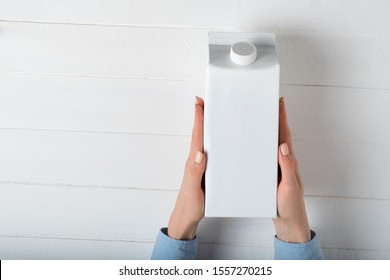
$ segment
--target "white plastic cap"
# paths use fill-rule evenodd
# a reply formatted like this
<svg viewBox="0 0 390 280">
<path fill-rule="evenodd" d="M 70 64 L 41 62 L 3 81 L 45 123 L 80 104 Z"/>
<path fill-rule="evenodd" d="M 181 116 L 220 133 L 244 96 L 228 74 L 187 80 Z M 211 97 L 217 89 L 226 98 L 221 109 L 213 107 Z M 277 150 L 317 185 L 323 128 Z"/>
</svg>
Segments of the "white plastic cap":
<svg viewBox="0 0 390 280">
<path fill-rule="evenodd" d="M 256 47 L 252 44 L 245 42 L 238 42 L 234 44 L 233 44 L 231 48 L 230 53 L 231 60 L 235 63 L 239 65 L 249 65 L 256 61 L 257 55 L 257 51 Z"/>
</svg>

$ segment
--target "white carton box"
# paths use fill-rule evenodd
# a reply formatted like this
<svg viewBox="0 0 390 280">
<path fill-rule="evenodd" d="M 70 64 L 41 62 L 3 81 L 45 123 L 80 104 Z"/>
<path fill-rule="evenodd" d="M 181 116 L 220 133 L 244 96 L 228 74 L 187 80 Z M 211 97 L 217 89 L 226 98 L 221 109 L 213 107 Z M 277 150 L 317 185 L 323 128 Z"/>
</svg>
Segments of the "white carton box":
<svg viewBox="0 0 390 280">
<path fill-rule="evenodd" d="M 205 213 L 206 217 L 275 217 L 277 212 L 276 203 L 276 197 L 278 174 L 278 161 L 279 79 L 279 67 L 275 45 L 275 35 L 271 33 L 247 33 L 209 32 L 209 61 L 206 82 L 205 110 L 204 146 L 207 157 L 207 164 L 205 176 L 206 200 Z"/>
</svg>

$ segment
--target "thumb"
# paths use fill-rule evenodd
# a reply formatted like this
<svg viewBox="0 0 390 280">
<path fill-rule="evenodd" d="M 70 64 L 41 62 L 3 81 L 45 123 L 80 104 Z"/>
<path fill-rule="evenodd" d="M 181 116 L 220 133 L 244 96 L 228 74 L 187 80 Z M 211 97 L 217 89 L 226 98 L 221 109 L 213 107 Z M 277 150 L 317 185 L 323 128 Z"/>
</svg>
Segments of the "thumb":
<svg viewBox="0 0 390 280">
<path fill-rule="evenodd" d="M 281 170 L 281 175 L 282 173 L 281 180 L 283 181 L 292 182 L 296 182 L 296 176 L 295 171 L 294 162 L 291 155 L 289 151 L 288 143 L 284 143 L 279 146 L 279 163 Z"/>
<path fill-rule="evenodd" d="M 187 161 L 186 166 L 187 171 L 193 180 L 194 179 L 200 182 L 202 178 L 205 171 L 206 163 L 206 154 L 200 151 L 196 151 L 195 155 L 190 154 L 190 156 Z"/>
<path fill-rule="evenodd" d="M 197 152 L 194 159 L 194 163 L 199 166 L 199 168 L 202 172 L 202 174 L 205 170 L 205 167 L 206 163 L 205 154 L 203 152 L 199 151 L 198 151 Z"/>
</svg>

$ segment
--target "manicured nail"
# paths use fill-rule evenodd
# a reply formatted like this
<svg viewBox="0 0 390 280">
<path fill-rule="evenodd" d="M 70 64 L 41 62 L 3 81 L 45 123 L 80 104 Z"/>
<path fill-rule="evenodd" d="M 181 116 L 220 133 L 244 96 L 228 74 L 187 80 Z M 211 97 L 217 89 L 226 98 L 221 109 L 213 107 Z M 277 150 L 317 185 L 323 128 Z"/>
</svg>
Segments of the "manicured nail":
<svg viewBox="0 0 390 280">
<path fill-rule="evenodd" d="M 284 97 L 280 97 L 279 101 L 280 103 L 284 103 Z"/>
<path fill-rule="evenodd" d="M 198 97 L 196 95 L 195 100 L 195 105 L 198 105 Z"/>
<path fill-rule="evenodd" d="M 289 149 L 287 143 L 283 143 L 281 146 L 281 152 L 283 156 L 285 156 L 289 155 Z"/>
<path fill-rule="evenodd" d="M 197 164 L 201 164 L 203 160 L 204 154 L 202 152 L 198 151 L 197 152 L 195 158 L 195 163 Z"/>
</svg>

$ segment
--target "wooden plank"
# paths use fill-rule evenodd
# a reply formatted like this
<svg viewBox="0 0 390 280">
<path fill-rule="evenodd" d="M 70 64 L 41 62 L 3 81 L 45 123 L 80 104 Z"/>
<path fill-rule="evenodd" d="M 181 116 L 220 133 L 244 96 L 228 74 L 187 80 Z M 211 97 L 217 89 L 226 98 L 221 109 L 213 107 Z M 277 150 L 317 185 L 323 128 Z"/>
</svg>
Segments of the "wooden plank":
<svg viewBox="0 0 390 280">
<path fill-rule="evenodd" d="M 1 208 L 0 219 L 2 226 L 0 230 L 0 235 L 19 235 L 83 239 L 97 239 L 117 241 L 153 242 L 157 235 L 159 228 L 167 224 L 170 215 L 175 203 L 176 192 L 148 192 L 136 190 L 119 190 L 80 188 L 8 185 L 0 184 L 1 198 Z"/>
<path fill-rule="evenodd" d="M 362 35 L 339 33 L 311 33 L 285 32 L 277 36 L 277 44 L 278 56 L 281 67 L 281 82 L 285 84 L 312 85 L 324 85 L 367 88 L 388 89 L 390 84 L 387 74 L 390 70 L 389 55 L 388 49 L 390 41 L 390 36 L 386 35 Z"/>
<path fill-rule="evenodd" d="M 390 154 L 390 146 L 374 145 L 367 145 L 331 142 L 327 143 L 303 141 L 295 141 L 295 148 L 300 165 L 306 187 L 305 190 L 307 195 L 341 196 L 352 197 L 384 199 L 390 199 L 390 194 L 387 182 L 385 178 L 388 168 L 386 161 Z"/>
<path fill-rule="evenodd" d="M 84 259 L 89 260 L 115 260 L 150 259 L 151 253 L 153 249 L 153 243 L 124 242 L 116 241 L 79 240 L 75 239 L 49 238 L 13 237 L 8 237 L 0 236 L 0 258 L 3 260 L 46 260 L 50 259 L 61 260 L 80 260 Z"/>
<path fill-rule="evenodd" d="M 190 135 L 192 130 L 195 95 L 203 96 L 204 82 L 155 80 L 94 78 L 30 75 L 18 75 L 9 74 L 0 76 L 0 84 L 3 89 L 0 96 L 0 128 L 19 128 L 82 131 L 119 132 L 124 133 L 159 134 Z"/>
<path fill-rule="evenodd" d="M 0 83 L 4 89 L 0 96 L 0 128 L 17 128 L 84 131 L 160 134 L 191 135 L 193 119 L 193 100 L 195 95 L 204 96 L 204 82 L 128 79 L 91 78 L 11 74 L 0 75 Z M 281 85 L 280 95 L 285 97 L 291 126 L 296 141 L 337 142 L 381 145 L 390 143 L 390 131 L 385 128 L 390 121 L 390 111 L 386 109 L 390 101 L 390 90 L 354 89 L 348 88 Z"/>
<path fill-rule="evenodd" d="M 153 242 L 160 227 L 165 226 L 168 220 L 176 198 L 177 192 L 77 188 L 12 185 L 0 184 L 0 203 L 1 207 L 0 216 L 0 235 L 19 235 L 84 239 L 100 239 L 112 241 L 124 241 Z M 313 197 L 307 197 L 306 202 L 311 226 L 318 234 L 325 249 L 390 250 L 390 225 L 385 222 L 390 209 L 390 201 Z M 272 247 L 274 231 L 271 219 L 205 219 L 201 224 L 198 231 L 199 241 L 203 244 L 210 244 L 265 247 Z"/>
<path fill-rule="evenodd" d="M 58 184 L 86 186 L 96 186 L 120 188 L 127 188 L 177 189 L 181 186 L 182 174 L 189 149 L 190 137 L 172 136 L 135 135 L 130 134 L 82 133 L 24 130 L 0 130 L 0 156 L 1 181 L 18 181 L 48 184 Z"/>
<path fill-rule="evenodd" d="M 115 77 L 204 81 L 207 59 L 207 29 L 154 28 L 56 24 L 44 24 L 13 22 L 1 22 L 0 73 L 23 73 Z M 302 32 L 294 31 L 277 31 L 277 46 L 281 70 L 281 80 L 283 84 L 318 85 L 390 89 L 390 81 L 386 75 L 390 70 L 390 64 L 387 50 L 390 43 L 390 37 L 386 35 Z"/>
<path fill-rule="evenodd" d="M 318 0 L 314 1 L 299 0 L 292 3 L 280 0 L 270 1 L 245 0 L 245 2 L 238 0 L 220 1 L 216 0 L 206 1 L 189 1 L 177 0 L 164 3 L 160 1 L 126 0 L 108 0 L 86 1 L 69 0 L 65 2 L 60 0 L 51 1 L 39 0 L 26 2 L 21 0 L 2 0 L 0 8 L 0 18 L 9 20 L 40 21 L 89 24 L 109 24 L 155 26 L 168 26 L 233 29 L 240 30 L 262 28 L 273 29 L 297 29 L 323 31 L 329 31 L 340 30 L 344 32 L 387 32 L 390 27 L 388 17 L 390 13 L 389 6 L 385 2 L 378 0 L 368 2 L 363 0 L 323 1 Z"/>
<path fill-rule="evenodd" d="M 116 260 L 120 259 L 127 260 L 150 259 L 154 244 L 153 242 L 133 242 L 111 241 L 88 240 L 82 239 L 45 238 L 17 237 L 8 237 L 0 236 L 0 258 L 3 260 L 29 259 L 34 260 L 43 259 L 62 259 L 67 260 L 76 259 L 107 260 L 111 259 Z M 268 259 L 272 258 L 273 248 L 265 247 L 220 245 L 216 244 L 199 244 L 198 253 L 198 259 Z"/>
<path fill-rule="evenodd" d="M 130 188 L 172 190 L 178 190 L 181 184 L 182 174 L 190 145 L 190 136 L 176 136 L 78 132 L 0 129 L 0 167 L 2 171 L 0 175 L 0 182 L 20 182 L 30 184 L 35 184 L 108 187 L 109 188 Z M 390 145 L 370 145 L 358 143 L 328 142 L 301 140 L 296 140 L 295 146 L 306 187 L 306 194 L 311 195 L 339 196 L 384 199 L 390 199 L 390 192 L 385 177 L 387 173 L 387 159 L 390 155 Z"/>
<path fill-rule="evenodd" d="M 378 250 L 382 251 L 385 250 L 389 251 L 390 247 L 390 226 L 386 218 L 390 212 L 390 201 L 374 200 L 351 199 L 323 197 L 306 197 L 306 206 L 311 227 L 318 233 L 323 247 L 331 249 L 337 249 Z M 378 253 L 378 256 L 382 255 Z"/>
<path fill-rule="evenodd" d="M 1 35 L 0 54 L 0 72 L 37 73 L 86 76 L 86 75 L 165 79 L 203 79 L 207 57 L 207 31 L 194 29 L 188 30 L 174 29 L 137 28 L 102 26 L 84 26 L 70 25 L 0 22 Z"/>
<path fill-rule="evenodd" d="M 337 143 L 350 143 L 374 145 L 388 145 L 390 142 L 390 131 L 385 129 L 390 121 L 390 112 L 387 105 L 390 104 L 390 90 L 380 90 L 347 88 L 290 86 L 286 85 L 281 87 L 280 95 L 284 95 L 288 112 L 289 121 L 295 141 L 305 141 Z"/>
</svg>

